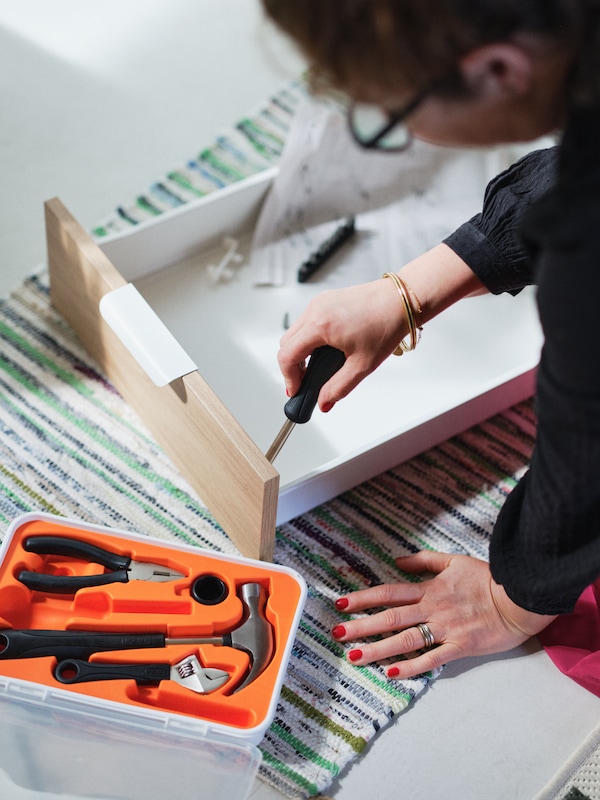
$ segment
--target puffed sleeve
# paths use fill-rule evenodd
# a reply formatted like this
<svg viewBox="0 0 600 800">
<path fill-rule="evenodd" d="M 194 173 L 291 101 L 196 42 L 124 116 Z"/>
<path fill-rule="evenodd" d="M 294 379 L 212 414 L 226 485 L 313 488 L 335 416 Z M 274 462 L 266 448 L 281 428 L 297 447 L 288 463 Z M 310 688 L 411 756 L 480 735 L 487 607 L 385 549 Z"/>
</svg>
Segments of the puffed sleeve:
<svg viewBox="0 0 600 800">
<path fill-rule="evenodd" d="M 598 323 L 598 299 L 600 295 L 600 158 L 597 147 L 600 136 L 600 108 L 589 108 L 573 113 L 563 136 L 556 183 L 524 216 L 521 233 L 535 261 L 536 299 L 545 341 L 537 375 L 536 403 L 537 433 L 529 471 L 508 497 L 497 519 L 490 545 L 490 565 L 493 577 L 519 606 L 544 615 L 570 612 L 582 591 L 600 576 L 600 327 Z"/>
<path fill-rule="evenodd" d="M 443 241 L 463 259 L 492 294 L 499 294 L 505 292 L 516 294 L 525 286 L 534 283 L 531 258 L 519 235 L 519 226 L 522 215 L 553 185 L 556 179 L 558 148 L 553 147 L 531 152 L 492 180 L 486 189 L 482 211 L 451 234 Z"/>
</svg>

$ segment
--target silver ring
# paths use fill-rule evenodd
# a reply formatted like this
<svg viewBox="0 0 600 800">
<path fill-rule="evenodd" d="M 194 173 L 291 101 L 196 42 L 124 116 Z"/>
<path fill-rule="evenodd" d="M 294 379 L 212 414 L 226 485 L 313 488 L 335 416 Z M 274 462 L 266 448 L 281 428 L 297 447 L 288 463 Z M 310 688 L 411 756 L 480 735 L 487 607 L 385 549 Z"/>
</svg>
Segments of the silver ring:
<svg viewBox="0 0 600 800">
<path fill-rule="evenodd" d="M 426 623 L 420 623 L 416 626 L 421 634 L 423 638 L 424 642 L 424 648 L 429 649 L 433 647 L 435 643 L 434 637 L 431 631 Z"/>
</svg>

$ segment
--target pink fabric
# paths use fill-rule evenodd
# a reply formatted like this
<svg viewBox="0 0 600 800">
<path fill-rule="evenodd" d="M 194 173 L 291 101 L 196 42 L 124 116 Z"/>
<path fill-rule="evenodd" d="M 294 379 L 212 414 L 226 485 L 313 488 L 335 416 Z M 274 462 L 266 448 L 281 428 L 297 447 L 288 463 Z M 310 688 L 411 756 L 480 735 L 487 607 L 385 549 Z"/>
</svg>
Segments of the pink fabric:
<svg viewBox="0 0 600 800">
<path fill-rule="evenodd" d="M 600 578 L 583 592 L 571 614 L 560 616 L 539 635 L 539 639 L 552 660 L 559 669 L 579 684 L 600 697 Z"/>
</svg>

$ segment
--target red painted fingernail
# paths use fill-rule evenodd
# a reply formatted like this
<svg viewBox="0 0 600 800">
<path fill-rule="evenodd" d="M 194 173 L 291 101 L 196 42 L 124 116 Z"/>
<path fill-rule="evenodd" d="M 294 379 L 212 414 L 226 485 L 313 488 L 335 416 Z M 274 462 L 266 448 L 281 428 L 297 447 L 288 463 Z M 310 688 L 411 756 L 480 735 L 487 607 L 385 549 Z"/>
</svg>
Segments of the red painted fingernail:
<svg viewBox="0 0 600 800">
<path fill-rule="evenodd" d="M 333 402 L 328 402 L 323 405 L 322 410 L 323 413 L 327 413 L 334 407 L 335 403 Z"/>
<path fill-rule="evenodd" d="M 389 678 L 395 678 L 399 676 L 400 672 L 399 668 L 394 666 L 395 667 L 391 667 L 388 671 L 387 674 Z"/>
<path fill-rule="evenodd" d="M 361 659 L 363 654 L 361 650 L 359 649 L 354 649 L 349 652 L 348 657 L 350 661 L 355 662 Z"/>
<path fill-rule="evenodd" d="M 339 639 L 346 635 L 346 630 L 344 626 L 342 625 L 336 625 L 332 630 L 332 634 L 335 639 Z"/>
<path fill-rule="evenodd" d="M 336 609 L 341 610 L 339 611 L 346 609 L 348 606 L 349 602 L 347 598 L 343 597 L 335 601 L 335 605 Z"/>
</svg>

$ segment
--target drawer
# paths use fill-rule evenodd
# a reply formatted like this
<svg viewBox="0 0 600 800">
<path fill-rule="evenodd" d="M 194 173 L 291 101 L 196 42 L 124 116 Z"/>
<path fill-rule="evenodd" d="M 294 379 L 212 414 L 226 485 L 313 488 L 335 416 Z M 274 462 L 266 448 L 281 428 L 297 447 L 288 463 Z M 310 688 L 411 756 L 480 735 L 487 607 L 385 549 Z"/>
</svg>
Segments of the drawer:
<svg viewBox="0 0 600 800">
<path fill-rule="evenodd" d="M 271 560 L 276 526 L 531 395 L 542 340 L 531 290 L 517 296 L 481 297 L 464 300 L 427 325 L 416 353 L 388 360 L 327 416 L 316 411 L 310 422 L 295 429 L 273 465 L 263 456 L 285 420 L 283 408 L 286 399 L 275 355 L 286 319 L 294 318 L 323 287 L 320 280 L 299 284 L 292 280 L 281 286 L 255 286 L 248 258 L 255 223 L 276 171 L 271 169 L 167 213 L 146 224 L 95 243 L 57 198 L 45 204 L 52 303 L 76 332 L 118 390 L 133 407 L 240 551 L 247 557 Z M 101 298 L 130 285 L 169 331 L 178 347 L 158 359 L 166 369 L 168 382 L 160 387 L 149 377 L 146 362 L 161 345 L 147 336 L 151 325 L 129 313 L 128 298 L 115 313 L 127 332 L 119 338 L 100 312 Z M 214 282 L 208 266 L 221 258 L 225 236 L 235 236 L 245 260 L 228 282 Z M 168 375 L 168 369 L 182 354 L 182 374 Z M 388 265 L 374 264 L 374 274 L 379 277 Z M 139 342 L 143 356 L 134 353 Z"/>
</svg>

